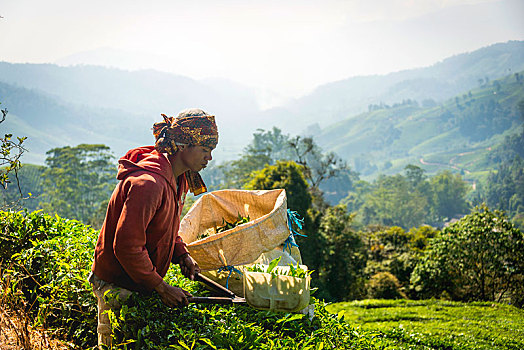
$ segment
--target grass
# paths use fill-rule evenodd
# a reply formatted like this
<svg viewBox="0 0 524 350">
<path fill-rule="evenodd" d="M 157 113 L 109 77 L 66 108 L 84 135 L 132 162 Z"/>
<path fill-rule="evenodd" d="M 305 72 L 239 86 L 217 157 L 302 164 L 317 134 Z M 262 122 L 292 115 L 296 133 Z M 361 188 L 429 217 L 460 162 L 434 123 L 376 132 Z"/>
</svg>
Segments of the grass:
<svg viewBox="0 0 524 350">
<path fill-rule="evenodd" d="M 496 303 L 464 303 L 434 300 L 411 301 L 407 300 L 365 300 L 360 301 L 337 303 L 328 305 L 327 310 L 332 313 L 343 314 L 345 320 L 350 323 L 359 325 L 364 331 L 378 331 L 384 333 L 384 339 L 389 347 L 399 349 L 524 349 L 524 310 L 508 305 Z"/>
</svg>

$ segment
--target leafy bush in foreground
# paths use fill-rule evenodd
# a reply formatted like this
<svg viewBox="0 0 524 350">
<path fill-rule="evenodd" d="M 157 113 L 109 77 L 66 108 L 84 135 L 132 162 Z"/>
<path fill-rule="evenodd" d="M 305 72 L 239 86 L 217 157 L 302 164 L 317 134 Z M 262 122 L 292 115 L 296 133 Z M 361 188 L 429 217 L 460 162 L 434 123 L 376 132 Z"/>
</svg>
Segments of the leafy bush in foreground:
<svg viewBox="0 0 524 350">
<path fill-rule="evenodd" d="M 77 221 L 64 219 L 36 212 L 30 214 L 22 212 L 1 212 L 0 217 L 0 226 L 2 230 L 2 239 L 0 247 L 0 275 L 0 289 L 4 290 L 5 300 L 23 301 L 35 325 L 54 329 L 63 336 L 83 348 L 91 346 L 96 338 L 96 300 L 92 294 L 92 290 L 86 279 L 90 271 L 97 232 Z"/>
<path fill-rule="evenodd" d="M 382 348 L 379 333 L 361 331 L 326 311 L 323 302 L 316 301 L 315 317 L 311 320 L 306 315 L 260 311 L 244 306 L 210 306 L 193 304 L 186 308 L 170 309 L 163 304 L 156 294 L 146 296 L 133 295 L 119 312 L 110 314 L 115 332 L 115 348 L 128 349 L 277 349 L 318 349 L 322 348 L 343 349 L 373 349 Z M 0 216 L 1 237 L 0 254 L 0 292 L 5 296 L 2 300 L 23 300 L 36 325 L 53 329 L 81 349 L 92 348 L 96 343 L 96 300 L 86 279 L 90 269 L 97 232 L 75 220 L 68 220 L 39 213 L 25 213 L 3 212 Z M 195 295 L 201 295 L 205 293 L 199 285 L 182 277 L 177 267 L 170 269 L 166 280 L 190 291 Z"/>
<path fill-rule="evenodd" d="M 323 303 L 316 302 L 316 316 L 311 320 L 303 314 L 275 313 L 268 311 L 258 311 L 247 306 L 220 306 L 192 305 L 183 309 L 170 309 L 164 306 L 157 297 L 145 298 L 134 295 L 118 314 L 111 315 L 113 325 L 117 331 L 116 348 L 191 349 L 316 349 L 324 347 L 330 349 L 379 349 L 381 340 L 378 332 L 361 332 L 325 310 Z"/>
</svg>

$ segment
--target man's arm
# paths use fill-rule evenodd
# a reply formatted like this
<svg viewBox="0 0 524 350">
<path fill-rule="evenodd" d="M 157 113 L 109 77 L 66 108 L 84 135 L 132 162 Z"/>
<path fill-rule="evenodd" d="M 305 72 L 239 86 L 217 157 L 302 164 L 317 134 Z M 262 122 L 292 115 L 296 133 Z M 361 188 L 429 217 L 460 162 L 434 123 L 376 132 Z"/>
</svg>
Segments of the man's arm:
<svg viewBox="0 0 524 350">
<path fill-rule="evenodd" d="M 162 280 L 160 284 L 154 288 L 160 296 L 163 303 L 169 307 L 186 306 L 188 305 L 187 297 L 193 296 L 188 292 L 178 287 L 171 286 Z"/>
<path fill-rule="evenodd" d="M 157 272 L 155 267 L 151 261 L 146 246 L 146 228 L 154 216 L 161 202 L 161 196 L 158 192 L 162 190 L 158 185 L 153 182 L 146 179 L 140 179 L 134 178 L 124 185 L 126 192 L 126 199 L 119 217 L 113 244 L 115 255 L 126 272 L 134 282 L 142 286 L 151 291 L 164 280 Z"/>
<path fill-rule="evenodd" d="M 134 281 L 150 290 L 157 291 L 163 303 L 171 307 L 188 305 L 187 297 L 192 295 L 180 288 L 168 285 L 157 272 L 155 267 L 151 261 L 146 246 L 146 229 L 156 213 L 162 202 L 162 189 L 153 181 L 149 181 L 145 179 L 133 179 L 126 187 L 126 199 L 118 223 L 113 247 L 116 256 L 126 272 Z"/>
</svg>

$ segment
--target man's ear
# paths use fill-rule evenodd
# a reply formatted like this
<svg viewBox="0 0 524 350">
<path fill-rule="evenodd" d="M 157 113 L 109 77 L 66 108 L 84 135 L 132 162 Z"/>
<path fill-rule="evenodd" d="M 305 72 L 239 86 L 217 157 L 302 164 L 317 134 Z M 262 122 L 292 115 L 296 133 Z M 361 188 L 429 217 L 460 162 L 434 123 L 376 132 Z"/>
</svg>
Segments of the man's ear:
<svg viewBox="0 0 524 350">
<path fill-rule="evenodd" d="M 179 151 L 183 151 L 188 148 L 188 145 L 186 144 L 179 144 L 181 145 L 177 145 L 177 146 L 179 150 Z"/>
</svg>

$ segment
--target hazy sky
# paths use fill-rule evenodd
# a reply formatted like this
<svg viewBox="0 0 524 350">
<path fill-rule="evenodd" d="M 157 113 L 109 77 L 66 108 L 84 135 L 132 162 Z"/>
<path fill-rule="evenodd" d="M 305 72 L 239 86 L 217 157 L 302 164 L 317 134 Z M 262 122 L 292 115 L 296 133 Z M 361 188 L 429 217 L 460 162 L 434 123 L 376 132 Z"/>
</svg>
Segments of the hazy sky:
<svg viewBox="0 0 524 350">
<path fill-rule="evenodd" d="M 380 74 L 410 68 L 430 65 L 454 54 L 470 51 L 498 42 L 524 39 L 524 0 L 321 0 L 230 0 L 226 1 L 168 0 L 163 1 L 97 0 L 84 1 L 68 0 L 0 0 L 0 57 L 1 61 L 41 63 L 103 63 L 128 69 L 154 68 L 195 78 L 222 77 L 260 88 L 267 88 L 287 96 L 296 96 L 309 92 L 317 85 L 357 75 Z"/>
</svg>

